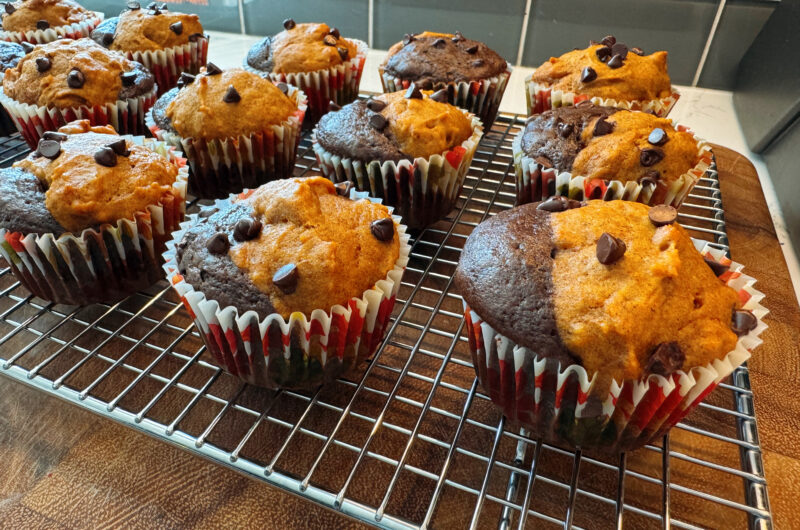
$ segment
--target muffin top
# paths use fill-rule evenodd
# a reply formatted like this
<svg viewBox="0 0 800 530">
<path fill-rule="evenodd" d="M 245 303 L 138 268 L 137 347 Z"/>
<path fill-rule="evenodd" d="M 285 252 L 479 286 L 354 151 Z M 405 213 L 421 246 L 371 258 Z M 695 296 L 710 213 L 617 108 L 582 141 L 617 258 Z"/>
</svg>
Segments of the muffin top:
<svg viewBox="0 0 800 530">
<path fill-rule="evenodd" d="M 5 3 L 5 9 L 2 13 L 2 27 L 3 31 L 24 32 L 38 30 L 43 30 L 53 27 L 63 26 L 78 23 L 95 18 L 95 14 L 85 9 L 74 0 L 17 0 Z"/>
<path fill-rule="evenodd" d="M 167 92 L 157 101 L 152 110 L 153 119 L 160 129 L 178 133 L 182 138 L 229 138 L 261 132 L 285 121 L 297 110 L 297 105 L 286 94 L 287 86 L 281 83 L 276 85 L 256 74 L 240 69 L 221 70 L 211 63 L 195 77 L 184 73 L 178 87 Z"/>
<path fill-rule="evenodd" d="M 122 218 L 132 218 L 135 212 L 145 210 L 148 205 L 157 204 L 166 193 L 170 192 L 178 174 L 177 166 L 150 149 L 134 144 L 118 135 L 111 126 L 91 126 L 87 119 L 66 124 L 57 132 L 46 132 L 37 149 L 24 159 L 14 163 L 13 167 L 0 170 L 0 226 L 13 231 L 44 233 L 76 232 L 105 223 L 113 223 Z"/>
<path fill-rule="evenodd" d="M 423 88 L 433 88 L 438 84 L 446 84 L 454 82 L 466 82 L 493 77 L 506 71 L 507 65 L 505 60 L 483 43 L 465 38 L 458 32 L 450 34 L 425 31 L 416 35 L 406 35 L 404 39 L 391 47 L 382 67 L 385 72 L 404 80 L 413 81 Z"/>
<path fill-rule="evenodd" d="M 285 30 L 273 36 L 266 37 L 254 45 L 249 51 L 246 58 L 247 65 L 260 71 L 279 73 L 309 72 L 332 68 L 357 56 L 357 47 L 352 41 L 341 37 L 338 30 L 323 23 L 305 23 L 297 24 L 290 18 L 284 21 Z"/>
<path fill-rule="evenodd" d="M 253 309 L 262 317 L 275 312 L 287 318 L 296 311 L 308 316 L 317 308 L 327 312 L 335 304 L 345 305 L 350 298 L 359 297 L 392 270 L 399 256 L 399 234 L 387 208 L 367 200 L 353 200 L 337 194 L 337 188 L 328 180 L 321 177 L 272 181 L 223 206 L 202 212 L 197 222 L 187 230 L 176 248 L 179 271 L 187 282 L 223 307 L 235 306 L 240 314 Z"/>
<path fill-rule="evenodd" d="M 625 44 L 616 42 L 614 36 L 606 36 L 600 44 L 592 44 L 587 48 L 570 51 L 557 58 L 552 57 L 536 69 L 532 77 L 533 82 L 547 85 L 552 89 L 589 95 L 593 97 L 610 98 L 618 100 L 651 100 L 669 96 L 671 92 L 670 79 L 667 70 L 667 51 L 658 51 L 646 56 L 640 48 L 628 48 Z"/>
<path fill-rule="evenodd" d="M 397 160 L 421 157 L 425 158 L 442 153 L 459 145 L 472 135 L 471 121 L 460 109 L 442 101 L 446 101 L 446 94 L 425 95 L 413 85 L 408 90 L 376 96 L 369 100 L 358 100 L 322 117 L 315 132 L 315 138 L 322 147 L 337 155 L 363 160 Z"/>
<path fill-rule="evenodd" d="M 655 374 L 667 376 L 678 369 L 686 371 L 722 358 L 735 347 L 738 334 L 747 334 L 757 322 L 750 312 L 741 311 L 737 293 L 717 278 L 684 230 L 675 221 L 678 212 L 668 206 L 649 207 L 629 201 L 591 201 L 584 204 L 558 197 L 543 203 L 528 204 L 500 213 L 477 226 L 466 242 L 455 277 L 456 285 L 471 308 L 497 331 L 541 356 L 582 365 L 590 375 L 595 371 L 619 381 Z"/>
<path fill-rule="evenodd" d="M 672 182 L 697 164 L 698 158 L 698 146 L 693 134 L 676 130 L 670 120 L 642 112 L 600 107 L 584 102 L 576 106 L 560 107 L 529 118 L 522 133 L 521 146 L 523 153 L 545 167 L 553 167 L 559 171 L 567 171 L 590 179 L 617 180 L 624 182 L 634 181 L 644 183 Z"/>
<path fill-rule="evenodd" d="M 64 39 L 37 46 L 20 60 L 16 67 L 7 71 L 3 81 L 3 90 L 6 95 L 20 102 L 33 105 L 67 108 L 81 106 L 103 105 L 149 93 L 154 89 L 153 75 L 138 62 L 128 60 L 120 53 L 108 51 L 89 39 Z"/>
<path fill-rule="evenodd" d="M 203 36 L 203 28 L 197 15 L 191 14 L 168 12 L 165 3 L 158 6 L 151 2 L 145 10 L 136 2 L 130 2 L 127 9 L 118 16 L 105 20 L 92 32 L 91 37 L 97 43 L 109 49 L 117 51 L 154 51 L 184 45 L 191 41 Z"/>
<path fill-rule="evenodd" d="M 6 69 L 15 67 L 19 61 L 26 53 L 24 48 L 20 44 L 4 41 L 0 41 L 0 76 L 2 76 Z"/>
</svg>

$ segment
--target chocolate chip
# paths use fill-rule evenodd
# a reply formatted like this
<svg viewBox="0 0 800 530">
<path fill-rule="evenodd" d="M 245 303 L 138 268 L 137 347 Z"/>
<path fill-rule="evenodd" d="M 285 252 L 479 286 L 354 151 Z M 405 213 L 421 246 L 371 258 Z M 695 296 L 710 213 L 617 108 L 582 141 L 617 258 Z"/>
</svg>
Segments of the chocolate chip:
<svg viewBox="0 0 800 530">
<path fill-rule="evenodd" d="M 202 210 L 198 213 L 198 217 L 202 219 L 208 218 L 219 211 L 219 208 L 215 207 L 207 207 L 207 208 L 200 209 Z"/>
<path fill-rule="evenodd" d="M 279 290 L 285 294 L 292 294 L 296 289 L 298 281 L 298 272 L 297 267 L 293 264 L 287 264 L 278 269 L 272 277 L 272 282 Z"/>
<path fill-rule="evenodd" d="M 141 4 L 140 6 L 139 2 L 131 1 L 126 4 L 126 6 L 129 10 L 133 11 L 141 9 Z"/>
<path fill-rule="evenodd" d="M 186 72 L 182 72 L 178 80 L 177 85 L 180 88 L 190 84 L 197 78 L 193 75 Z"/>
<path fill-rule="evenodd" d="M 651 208 L 648 213 L 649 219 L 654 226 L 659 227 L 674 223 L 677 219 L 677 210 L 671 206 L 665 205 L 658 205 Z"/>
<path fill-rule="evenodd" d="M 538 156 L 534 159 L 538 164 L 544 168 L 545 168 L 549 169 L 553 167 L 553 165 L 550 159 L 544 156 Z"/>
<path fill-rule="evenodd" d="M 279 82 L 275 85 L 284 95 L 288 94 L 288 88 L 289 88 L 287 84 L 282 82 Z"/>
<path fill-rule="evenodd" d="M 465 39 L 460 31 L 457 31 L 453 34 L 455 35 L 451 38 L 452 42 L 458 42 L 464 40 L 466 40 Z"/>
<path fill-rule="evenodd" d="M 115 152 L 109 147 L 102 147 L 94 153 L 94 160 L 99 164 L 106 167 L 114 167 L 117 162 L 117 156 Z"/>
<path fill-rule="evenodd" d="M 46 131 L 42 134 L 42 138 L 48 140 L 53 140 L 58 142 L 62 142 L 68 140 L 68 135 L 66 134 L 55 131 Z"/>
<path fill-rule="evenodd" d="M 45 30 L 49 28 L 50 27 L 50 23 L 48 21 L 44 20 L 38 20 L 36 23 L 36 28 L 39 30 Z"/>
<path fill-rule="evenodd" d="M 156 7 L 148 13 L 154 16 L 162 15 L 160 9 L 156 6 Z"/>
<path fill-rule="evenodd" d="M 593 81 L 597 78 L 597 74 L 595 70 L 588 66 L 582 70 L 581 79 L 581 83 L 588 83 Z"/>
<path fill-rule="evenodd" d="M 340 31 L 336 28 L 334 27 L 329 30 L 329 35 L 331 35 L 337 39 L 341 38 L 340 37 Z"/>
<path fill-rule="evenodd" d="M 354 188 L 353 182 L 349 181 L 344 181 L 335 184 L 335 188 L 337 193 L 337 195 L 348 198 L 350 197 L 350 191 Z"/>
<path fill-rule="evenodd" d="M 623 60 L 627 57 L 628 51 L 628 46 L 623 43 L 615 43 L 611 48 L 612 55 L 620 55 Z"/>
<path fill-rule="evenodd" d="M 609 134 L 613 131 L 614 127 L 613 123 L 606 121 L 606 117 L 600 117 L 596 122 L 593 131 L 593 137 L 601 136 Z"/>
<path fill-rule="evenodd" d="M 428 96 L 431 100 L 442 103 L 448 103 L 449 99 L 447 89 L 441 89 Z"/>
<path fill-rule="evenodd" d="M 586 99 L 581 101 L 576 104 L 575 105 L 576 108 L 586 108 L 594 106 L 593 102 L 590 100 Z"/>
<path fill-rule="evenodd" d="M 121 138 L 120 139 L 107 145 L 107 146 L 113 150 L 116 155 L 127 157 L 130 155 L 130 151 L 127 147 L 126 139 Z"/>
<path fill-rule="evenodd" d="M 195 42 L 199 40 L 201 38 L 205 37 L 206 36 L 202 33 L 192 33 L 187 39 L 191 42 Z"/>
<path fill-rule="evenodd" d="M 59 141 L 52 139 L 46 139 L 42 138 L 39 142 L 37 148 L 37 153 L 42 156 L 51 160 L 56 159 L 59 155 L 61 151 L 61 147 Z"/>
<path fill-rule="evenodd" d="M 478 45 L 477 44 L 469 47 L 464 50 L 469 54 L 473 54 L 477 53 L 478 49 Z"/>
<path fill-rule="evenodd" d="M 619 260 L 625 253 L 627 248 L 625 242 L 605 232 L 604 232 L 597 241 L 596 252 L 596 257 L 601 264 L 608 265 L 612 264 Z"/>
<path fill-rule="evenodd" d="M 609 47 L 613 46 L 616 42 L 616 38 L 615 37 L 611 35 L 607 35 L 599 42 L 602 44 Z"/>
<path fill-rule="evenodd" d="M 729 267 L 713 259 L 707 257 L 703 257 L 705 262 L 711 269 L 718 278 L 723 274 L 729 270 Z"/>
<path fill-rule="evenodd" d="M 236 90 L 233 85 L 229 85 L 223 97 L 223 101 L 226 103 L 237 103 L 241 100 L 241 96 Z"/>
<path fill-rule="evenodd" d="M 422 94 L 419 88 L 415 83 L 411 83 L 404 95 L 404 99 L 422 99 Z"/>
<path fill-rule="evenodd" d="M 121 81 L 123 86 L 133 86 L 136 80 L 137 76 L 135 72 L 122 72 L 120 75 Z"/>
<path fill-rule="evenodd" d="M 566 211 L 567 210 L 581 207 L 582 205 L 580 202 L 563 196 L 553 196 L 542 202 L 537 205 L 536 209 L 553 213 Z"/>
<path fill-rule="evenodd" d="M 338 42 L 336 38 L 331 35 L 327 35 L 323 38 L 323 42 L 325 45 L 332 46 L 336 46 L 337 42 Z"/>
<path fill-rule="evenodd" d="M 660 175 L 659 171 L 655 170 L 647 170 L 644 175 L 637 180 L 642 185 L 656 185 L 660 179 Z"/>
<path fill-rule="evenodd" d="M 209 252 L 213 254 L 220 255 L 226 253 L 230 247 L 230 243 L 227 234 L 221 233 L 216 233 L 206 242 L 206 247 Z"/>
<path fill-rule="evenodd" d="M 341 107 L 335 102 L 331 100 L 328 104 L 328 111 L 333 112 L 341 110 Z"/>
<path fill-rule="evenodd" d="M 155 2 L 151 2 L 145 7 L 149 10 L 157 9 L 157 3 Z"/>
<path fill-rule="evenodd" d="M 747 310 L 737 310 L 733 312 L 732 323 L 732 329 L 737 336 L 742 336 L 747 334 L 751 331 L 756 328 L 758 323 L 757 319 L 753 314 L 753 313 Z"/>
<path fill-rule="evenodd" d="M 208 62 L 206 66 L 206 75 L 212 76 L 222 74 L 222 69 L 213 63 L 209 62 Z"/>
<path fill-rule="evenodd" d="M 412 42 L 416 40 L 414 35 L 412 34 L 405 34 L 402 41 L 403 45 L 406 46 Z"/>
<path fill-rule="evenodd" d="M 381 131 L 386 127 L 388 123 L 384 116 L 376 113 L 370 116 L 369 121 L 370 125 L 376 130 Z"/>
<path fill-rule="evenodd" d="M 433 41 L 432 46 L 436 48 L 443 48 L 446 46 L 446 42 L 444 38 L 437 38 L 437 39 Z"/>
<path fill-rule="evenodd" d="M 234 227 L 233 236 L 235 240 L 239 242 L 248 241 L 256 238 L 260 233 L 262 228 L 262 224 L 259 220 L 246 217 L 248 218 L 243 218 L 237 221 Z"/>
<path fill-rule="evenodd" d="M 159 4 L 158 8 L 163 11 L 167 11 L 169 8 L 167 3 L 163 3 Z"/>
<path fill-rule="evenodd" d="M 647 373 L 660 375 L 666 377 L 681 369 L 685 359 L 685 355 L 680 348 L 677 342 L 666 342 L 658 345 L 650 355 L 645 367 L 645 372 Z"/>
<path fill-rule="evenodd" d="M 183 25 L 181 21 L 176 22 L 169 25 L 169 29 L 175 33 L 177 35 L 181 35 L 183 31 Z"/>
<path fill-rule="evenodd" d="M 570 136 L 573 132 L 574 128 L 572 124 L 566 123 L 560 123 L 557 127 L 558 133 L 562 138 L 566 138 Z"/>
<path fill-rule="evenodd" d="M 102 35 L 102 41 L 103 45 L 108 46 L 112 43 L 114 39 L 114 35 L 112 33 L 108 32 Z"/>
<path fill-rule="evenodd" d="M 666 143 L 669 139 L 666 132 L 661 128 L 654 128 L 650 133 L 648 137 L 648 142 L 653 145 L 660 146 Z"/>
<path fill-rule="evenodd" d="M 621 56 L 619 55 L 614 55 L 608 62 L 607 64 L 610 68 L 615 69 L 619 68 L 624 65 L 623 64 L 623 60 Z"/>
<path fill-rule="evenodd" d="M 484 61 L 482 59 L 478 59 L 474 61 L 471 64 L 472 67 L 476 68 L 480 67 L 484 65 Z"/>
<path fill-rule="evenodd" d="M 371 232 L 375 238 L 382 242 L 392 241 L 394 234 L 394 223 L 392 219 L 387 217 L 373 221 L 370 225 Z"/>
<path fill-rule="evenodd" d="M 27 54 L 31 52 L 35 49 L 34 45 L 28 42 L 21 42 L 20 44 L 23 48 L 24 52 Z"/>
<path fill-rule="evenodd" d="M 12 4 L 11 2 L 7 2 L 4 7 L 7 14 L 13 14 L 16 10 L 16 9 Z"/>
<path fill-rule="evenodd" d="M 644 148 L 640 153 L 640 162 L 642 166 L 646 167 L 650 167 L 661 161 L 664 157 L 664 153 L 661 149 L 655 148 Z"/>
<path fill-rule="evenodd" d="M 296 25 L 295 21 L 290 18 L 288 18 L 284 20 L 282 24 L 285 29 L 289 30 L 293 29 Z"/>
<path fill-rule="evenodd" d="M 640 56 L 644 56 L 646 54 L 645 53 L 641 48 L 637 47 L 634 47 L 629 50 L 633 53 Z"/>
<path fill-rule="evenodd" d="M 35 61 L 37 69 L 41 74 L 49 70 L 52 66 L 51 60 L 47 57 L 38 57 Z"/>
<path fill-rule="evenodd" d="M 70 88 L 78 89 L 82 87 L 85 83 L 85 77 L 81 71 L 77 69 L 73 69 L 68 73 L 67 78 L 67 83 Z"/>
<path fill-rule="evenodd" d="M 342 60 L 344 61 L 348 60 L 349 54 L 349 50 L 345 47 L 338 47 L 337 49 Z"/>
<path fill-rule="evenodd" d="M 380 100 L 372 98 L 366 102 L 366 107 L 374 112 L 380 112 L 386 107 L 386 103 Z"/>
<path fill-rule="evenodd" d="M 596 50 L 596 55 L 601 62 L 607 62 L 611 56 L 611 49 L 608 47 L 601 47 Z"/>
</svg>

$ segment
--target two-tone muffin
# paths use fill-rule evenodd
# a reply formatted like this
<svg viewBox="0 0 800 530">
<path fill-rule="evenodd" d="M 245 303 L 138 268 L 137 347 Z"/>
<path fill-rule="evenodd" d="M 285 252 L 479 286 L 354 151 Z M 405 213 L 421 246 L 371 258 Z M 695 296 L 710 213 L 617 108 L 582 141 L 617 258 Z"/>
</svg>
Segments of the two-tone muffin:
<svg viewBox="0 0 800 530">
<path fill-rule="evenodd" d="M 4 3 L 4 9 L 0 16 L 2 20 L 2 30 L 0 30 L 0 40 L 15 42 L 28 42 L 34 44 L 41 44 L 61 39 L 77 39 L 90 36 L 91 31 L 103 20 L 103 15 L 86 9 L 73 0 L 16 0 Z"/>
<path fill-rule="evenodd" d="M 452 34 L 425 32 L 418 34 L 407 34 L 402 40 L 391 47 L 384 61 L 379 68 L 384 92 L 394 92 L 408 88 L 413 83 L 425 90 L 446 90 L 447 101 L 470 112 L 479 117 L 486 130 L 490 129 L 496 117 L 502 97 L 510 75 L 510 70 L 506 61 L 484 43 L 466 38 L 459 32 Z"/>
<path fill-rule="evenodd" d="M 387 205 L 393 206 L 408 226 L 420 230 L 445 216 L 453 207 L 482 134 L 482 128 L 477 118 L 448 103 L 445 88 L 427 97 L 413 84 L 407 91 L 381 95 L 368 100 L 359 100 L 323 117 L 314 132 L 314 150 L 323 174 L 335 182 L 351 182 L 360 190 L 368 191 L 372 196 L 382 198 Z"/>
<path fill-rule="evenodd" d="M 178 80 L 183 72 L 196 75 L 206 63 L 208 47 L 208 38 L 204 31 L 197 15 L 168 11 L 167 5 L 152 2 L 144 8 L 136 1 L 127 3 L 127 8 L 118 16 L 105 20 L 91 33 L 91 38 L 108 49 L 123 53 L 130 59 L 141 63 L 153 73 L 158 87 L 159 96 L 177 85 Z"/>
<path fill-rule="evenodd" d="M 68 124 L 57 131 L 48 131 L 29 156 L 0 171 L 0 251 L 21 283 L 38 297 L 59 303 L 82 305 L 95 302 L 112 302 L 150 285 L 163 276 L 160 266 L 166 240 L 183 219 L 187 172 L 184 161 L 163 143 L 141 137 L 120 136 L 109 126 L 92 126 L 87 119 Z"/>
<path fill-rule="evenodd" d="M 94 125 L 111 124 L 120 134 L 142 134 L 144 130 L 144 114 L 155 101 L 155 84 L 152 74 L 140 64 L 129 60 L 119 53 L 106 50 L 89 39 L 69 40 L 64 39 L 37 46 L 20 60 L 16 67 L 6 70 L 2 83 L 0 102 L 14 119 L 20 132 L 31 147 L 35 148 L 43 132 L 55 130 L 73 119 L 88 119 Z"/>
<path fill-rule="evenodd" d="M 708 171 L 713 171 L 713 157 L 709 146 L 683 127 L 649 113 L 596 106 L 587 101 L 577 105 L 550 110 L 529 118 L 512 143 L 516 175 L 517 204 L 537 201 L 557 194 L 576 199 L 625 199 L 650 204 L 665 204 L 678 207 L 699 179 Z"/>
<path fill-rule="evenodd" d="M 573 105 L 590 99 L 595 105 L 632 110 L 650 111 L 665 118 L 680 95 L 671 85 L 667 67 L 667 51 L 658 51 L 648 55 L 642 50 L 617 41 L 614 36 L 607 36 L 599 43 L 592 42 L 586 49 L 576 49 L 557 57 L 552 57 L 540 66 L 525 80 L 529 115 L 540 113 L 549 109 Z"/>
<path fill-rule="evenodd" d="M 305 93 L 308 99 L 307 124 L 313 126 L 329 109 L 330 102 L 340 107 L 357 99 L 362 72 L 368 48 L 364 41 L 342 37 L 338 29 L 323 23 L 296 23 L 291 18 L 283 21 L 284 30 L 277 34 L 263 38 L 249 50 L 244 63 L 245 67 L 260 74 L 267 75 L 275 82 L 283 82 L 297 87 Z"/>
<path fill-rule="evenodd" d="M 25 48 L 21 44 L 4 41 L 0 41 L 0 86 L 1 86 L 5 71 L 16 66 L 21 58 L 26 54 Z M 0 106 L 0 136 L 9 136 L 17 130 L 13 120 L 7 112 Z"/>
<path fill-rule="evenodd" d="M 194 194 L 203 198 L 220 198 L 277 179 L 290 177 L 293 171 L 307 99 L 301 90 L 283 83 L 276 84 L 256 74 L 240 69 L 222 70 L 211 62 L 196 76 L 183 73 L 178 88 L 172 89 L 159 98 L 147 120 L 151 130 L 159 138 L 181 148 L 192 166 L 191 186 Z"/>
<path fill-rule="evenodd" d="M 477 373 L 483 387 L 508 418 L 532 430 L 533 435 L 581 446 L 624 450 L 638 448 L 668 430 L 695 406 L 697 400 L 748 358 L 764 325 L 759 319 L 767 312 L 753 296 L 752 281 L 741 281 L 740 267 L 703 248 L 702 254 L 678 222 L 676 209 L 666 206 L 649 207 L 626 201 L 580 203 L 559 196 L 542 203 L 524 205 L 498 214 L 477 226 L 465 244 L 454 280 L 464 299 L 469 340 Z"/>
<path fill-rule="evenodd" d="M 217 364 L 250 383 L 270 387 L 312 388 L 332 379 L 373 353 L 382 339 L 409 254 L 408 236 L 391 209 L 346 187 L 337 187 L 322 177 L 279 180 L 217 202 L 194 216 L 174 236 L 164 264 L 173 286 L 192 312 L 194 320 Z"/>
</svg>

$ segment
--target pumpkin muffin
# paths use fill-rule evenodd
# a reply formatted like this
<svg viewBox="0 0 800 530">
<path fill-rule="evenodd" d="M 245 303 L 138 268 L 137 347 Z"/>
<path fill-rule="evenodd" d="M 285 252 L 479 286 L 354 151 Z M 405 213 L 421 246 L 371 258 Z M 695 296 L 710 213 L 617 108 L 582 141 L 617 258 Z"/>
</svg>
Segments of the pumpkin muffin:
<svg viewBox="0 0 800 530">
<path fill-rule="evenodd" d="M 154 133 L 172 145 L 181 146 L 192 167 L 192 188 L 197 195 L 204 198 L 219 198 L 246 188 L 253 188 L 270 180 L 291 176 L 301 131 L 300 127 L 306 107 L 306 99 L 301 91 L 284 83 L 276 84 L 256 74 L 240 69 L 222 70 L 211 62 L 196 77 L 184 72 L 178 87 L 169 91 L 160 98 L 154 107 L 149 122 Z"/>
<path fill-rule="evenodd" d="M 221 366 L 257 385 L 311 388 L 333 378 L 373 352 L 382 337 L 409 252 L 405 229 L 379 201 L 365 199 L 320 177 L 274 181 L 240 195 L 216 202 L 175 235 L 174 253 L 170 253 L 165 267 L 172 275 L 173 284 L 195 314 L 208 318 L 207 303 L 219 304 L 213 312 L 216 322 L 197 322 L 210 351 Z M 267 352 L 260 346 L 251 354 L 242 349 L 229 355 L 230 343 L 219 344 L 207 325 L 232 326 L 234 334 L 245 333 L 240 344 L 269 344 Z M 293 323 L 284 325 L 297 330 L 289 333 L 271 324 L 263 335 L 251 322 Z M 224 321 L 229 313 L 239 314 L 237 321 Z M 312 336 L 308 339 L 301 329 L 310 329 Z M 365 324 L 377 316 L 374 327 Z M 320 344 L 328 344 L 324 354 Z"/>
<path fill-rule="evenodd" d="M 447 99 L 449 103 L 468 110 L 480 118 L 485 128 L 489 130 L 494 122 L 510 72 L 506 61 L 484 43 L 466 38 L 459 32 L 450 34 L 425 31 L 419 34 L 407 34 L 402 41 L 392 46 L 379 69 L 385 93 L 406 89 L 411 82 L 426 90 L 446 89 Z"/>
<path fill-rule="evenodd" d="M 204 31 L 197 15 L 169 11 L 166 4 L 149 3 L 145 9 L 137 2 L 128 2 L 127 9 L 118 16 L 105 20 L 90 34 L 93 40 L 106 48 L 126 54 L 131 59 L 143 64 L 155 75 L 159 96 L 174 87 L 183 71 L 195 75 L 206 63 L 208 44 L 208 38 Z"/>
<path fill-rule="evenodd" d="M 658 51 L 648 55 L 639 48 L 629 48 L 626 44 L 619 42 L 612 36 L 607 36 L 599 43 L 591 43 L 589 47 L 568 52 L 558 57 L 552 57 L 536 69 L 526 81 L 529 114 L 536 114 L 548 109 L 577 104 L 581 101 L 589 100 L 599 105 L 634 110 L 648 110 L 662 117 L 666 116 L 679 96 L 672 88 L 667 68 L 667 51 Z"/>
<path fill-rule="evenodd" d="M 2 79 L 6 70 L 15 67 L 19 61 L 26 53 L 25 49 L 21 44 L 5 41 L 0 41 L 0 86 L 2 83 Z M 8 136 L 12 134 L 17 130 L 13 120 L 5 109 L 0 106 L 0 136 Z"/>
<path fill-rule="evenodd" d="M 323 117 L 314 132 L 314 150 L 324 175 L 336 182 L 351 181 L 356 187 L 384 200 L 387 204 L 396 208 L 406 224 L 415 229 L 423 228 L 447 214 L 453 207 L 465 175 L 482 134 L 480 123 L 474 116 L 447 103 L 446 89 L 426 96 L 413 84 L 407 91 L 381 95 L 369 100 L 359 100 Z"/>
<path fill-rule="evenodd" d="M 558 194 L 578 199 L 627 199 L 652 204 L 669 204 L 677 207 L 708 168 L 711 155 L 708 146 L 682 127 L 648 113 L 595 106 L 587 101 L 578 105 L 549 110 L 529 118 L 513 143 L 517 184 L 517 203 L 522 204 Z"/>
<path fill-rule="evenodd" d="M 5 3 L 4 10 L 1 15 L 2 19 L 2 40 L 14 42 L 29 42 L 35 44 L 41 44 L 64 38 L 76 39 L 89 36 L 90 32 L 102 21 L 102 15 L 85 9 L 74 0 L 17 0 Z"/>
<path fill-rule="evenodd" d="M 245 60 L 245 67 L 255 72 L 268 75 L 274 82 L 284 82 L 298 87 L 305 92 L 309 100 L 309 108 L 306 116 L 308 125 L 313 126 L 329 109 L 330 104 L 341 106 L 353 101 L 357 96 L 367 50 L 367 45 L 363 41 L 341 37 L 339 30 L 322 23 L 296 23 L 290 18 L 283 22 L 284 30 L 276 35 L 263 38 L 250 49 Z"/>
<path fill-rule="evenodd" d="M 628 449 L 639 447 L 674 424 L 660 424 L 673 413 L 684 415 L 696 395 L 723 377 L 749 356 L 740 340 L 759 325 L 754 313 L 742 308 L 743 296 L 715 275 L 730 279 L 727 268 L 709 257 L 708 263 L 677 221 L 677 210 L 668 206 L 652 207 L 625 201 L 579 203 L 559 196 L 542 203 L 529 204 L 500 213 L 479 225 L 466 241 L 454 280 L 466 303 L 471 346 L 482 385 L 511 418 L 535 429 L 538 435 L 587 447 L 597 445 Z M 637 415 L 636 407 L 651 404 L 648 394 L 635 406 L 626 385 L 636 385 L 657 375 L 669 382 L 652 386 L 672 410 L 658 410 L 651 424 L 639 425 L 633 430 L 617 422 Z M 580 387 L 580 411 L 562 402 L 559 411 L 553 411 L 555 397 L 544 393 L 568 395 Z M 514 368 L 506 377 L 492 372 L 506 355 L 512 355 Z M 557 389 L 545 380 L 570 370 L 577 376 L 559 379 Z M 718 379 L 701 377 L 695 369 L 722 371 Z M 525 397 L 541 391 L 540 408 Z M 618 417 L 612 408 L 633 407 Z M 549 426 L 548 413 L 556 416 L 554 431 Z"/>
<path fill-rule="evenodd" d="M 152 74 L 139 63 L 127 59 L 121 54 L 107 50 L 88 39 L 71 40 L 63 39 L 35 47 L 21 59 L 15 67 L 7 70 L 2 82 L 3 92 L 0 101 L 6 109 L 16 120 L 21 133 L 32 147 L 36 146 L 43 132 L 56 129 L 75 117 L 84 117 L 99 125 L 110 123 L 119 133 L 144 133 L 144 113 L 155 100 L 155 86 Z"/>
<path fill-rule="evenodd" d="M 132 136 L 120 136 L 109 126 L 92 126 L 87 119 L 68 124 L 57 131 L 47 131 L 34 152 L 9 168 L 0 169 L 0 229 L 4 238 L 6 255 L 22 283 L 37 296 L 60 303 L 79 304 L 114 301 L 149 285 L 160 277 L 159 262 L 167 238 L 183 219 L 186 176 L 181 159 L 171 153 L 163 143 Z M 40 260 L 40 252 L 48 253 L 48 258 Z M 29 252 L 34 253 L 22 259 Z"/>
</svg>

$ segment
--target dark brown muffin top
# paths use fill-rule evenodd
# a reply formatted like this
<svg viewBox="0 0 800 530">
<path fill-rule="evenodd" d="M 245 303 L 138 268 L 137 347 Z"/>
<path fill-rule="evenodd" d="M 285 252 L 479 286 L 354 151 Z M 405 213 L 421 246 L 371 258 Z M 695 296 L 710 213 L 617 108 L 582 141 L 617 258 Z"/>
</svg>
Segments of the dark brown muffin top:
<svg viewBox="0 0 800 530">
<path fill-rule="evenodd" d="M 15 67 L 21 59 L 26 53 L 24 49 L 20 44 L 4 41 L 0 41 L 0 76 L 3 75 L 6 69 Z"/>
</svg>

